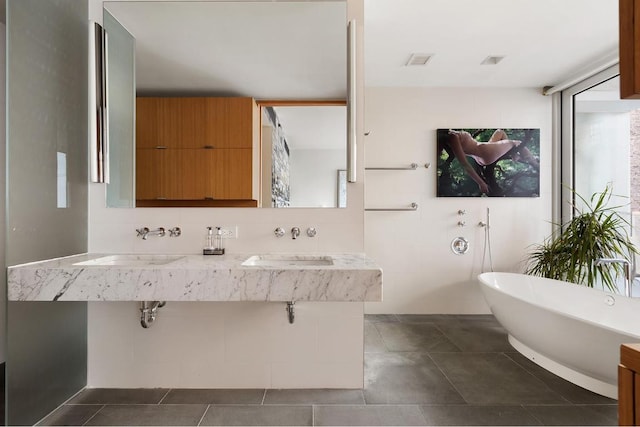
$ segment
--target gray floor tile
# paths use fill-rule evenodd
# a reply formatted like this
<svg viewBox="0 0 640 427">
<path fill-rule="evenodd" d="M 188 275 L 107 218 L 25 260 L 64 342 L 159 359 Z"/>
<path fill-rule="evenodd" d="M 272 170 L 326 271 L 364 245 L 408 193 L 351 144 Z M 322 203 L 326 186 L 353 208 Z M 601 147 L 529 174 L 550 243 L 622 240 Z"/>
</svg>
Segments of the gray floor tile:
<svg viewBox="0 0 640 427">
<path fill-rule="evenodd" d="M 397 322 L 398 318 L 393 314 L 367 314 L 364 316 L 365 322 L 377 323 L 378 322 Z"/>
<path fill-rule="evenodd" d="M 556 392 L 572 403 L 579 404 L 616 404 L 616 400 L 605 397 L 592 392 L 563 379 L 541 367 L 519 353 L 508 352 L 506 355 L 532 374 L 545 383 L 548 387 Z"/>
<path fill-rule="evenodd" d="M 525 409 L 529 412 L 545 425 L 575 425 L 579 426 L 596 425 L 604 426 L 605 425 L 617 425 L 617 418 L 613 419 L 599 408 L 595 410 L 590 405 L 544 405 L 540 406 L 525 406 Z"/>
<path fill-rule="evenodd" d="M 385 345 L 378 331 L 373 323 L 365 322 L 364 329 L 364 352 L 387 352 L 388 350 Z"/>
<path fill-rule="evenodd" d="M 450 352 L 459 351 L 459 348 L 454 345 L 436 326 L 430 323 L 405 323 L 399 322 L 393 323 L 383 322 L 379 322 L 374 325 L 380 334 L 385 345 L 389 351 L 402 352 L 424 352 L 431 351 Z"/>
<path fill-rule="evenodd" d="M 427 424 L 435 426 L 451 426 L 455 425 L 466 426 L 495 426 L 516 425 L 520 426 L 531 425 L 541 425 L 541 423 L 521 406 L 480 406 L 458 405 L 421 406 Z"/>
<path fill-rule="evenodd" d="M 438 327 L 446 337 L 462 351 L 467 352 L 500 352 L 513 351 L 513 347 L 508 342 L 507 333 L 502 326 L 492 321 L 476 320 L 470 321 L 455 321 L 437 324 Z"/>
<path fill-rule="evenodd" d="M 598 414 L 607 417 L 611 425 L 616 425 L 618 421 L 618 406 L 616 400 L 614 404 L 594 405 L 587 405 L 591 411 L 598 413 Z"/>
<path fill-rule="evenodd" d="M 568 402 L 548 387 L 540 380 L 532 375 L 505 355 L 500 353 L 434 353 L 430 355 L 438 366 L 455 387 L 467 403 L 478 405 L 507 405 L 530 404 L 563 404 Z"/>
<path fill-rule="evenodd" d="M 349 405 L 360 404 L 364 404 L 363 390 L 357 389 L 352 390 L 348 389 L 269 389 L 265 395 L 264 404 L 289 404 L 293 405 L 300 404 L 345 404 Z"/>
<path fill-rule="evenodd" d="M 382 406 L 374 405 L 369 405 L 347 406 L 341 405 L 339 406 L 314 406 L 314 425 L 319 426 L 420 426 L 427 425 L 418 405 L 386 405 Z"/>
<path fill-rule="evenodd" d="M 261 404 L 264 394 L 264 389 L 172 389 L 161 402 L 163 404 Z"/>
<path fill-rule="evenodd" d="M 205 426 L 311 426 L 313 418 L 312 406 L 300 406 L 270 405 L 265 406 L 257 405 L 234 405 L 230 406 L 220 405 L 211 405 L 208 410 L 200 425 Z"/>
<path fill-rule="evenodd" d="M 367 404 L 456 404 L 465 403 L 461 396 L 433 362 L 427 354 L 411 353 L 366 353 L 365 358 L 365 383 L 364 396 Z"/>
<path fill-rule="evenodd" d="M 430 314 L 426 315 L 401 314 L 396 315 L 399 322 L 406 323 L 433 323 L 437 321 L 447 321 L 448 319 L 452 319 L 455 317 L 452 315 Z"/>
<path fill-rule="evenodd" d="M 207 405 L 107 405 L 100 410 L 86 425 L 97 426 L 196 426 L 202 418 L 207 408 Z"/>
<path fill-rule="evenodd" d="M 50 414 L 43 420 L 36 425 L 40 426 L 82 426 L 101 409 L 104 405 L 64 405 L 59 408 Z"/>
<path fill-rule="evenodd" d="M 102 388 L 97 388 L 93 389 L 85 389 L 68 403 L 73 404 L 156 404 L 160 402 L 163 397 L 167 394 L 168 389 L 162 389 L 158 388 L 152 389 L 124 389 Z"/>
</svg>

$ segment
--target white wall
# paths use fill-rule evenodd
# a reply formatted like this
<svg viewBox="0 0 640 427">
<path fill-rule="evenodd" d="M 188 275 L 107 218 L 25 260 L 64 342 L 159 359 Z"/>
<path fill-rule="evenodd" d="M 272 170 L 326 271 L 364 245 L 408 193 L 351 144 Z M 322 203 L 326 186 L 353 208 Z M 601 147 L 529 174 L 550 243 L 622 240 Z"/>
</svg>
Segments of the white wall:
<svg viewBox="0 0 640 427">
<path fill-rule="evenodd" d="M 521 271 L 528 245 L 542 241 L 551 231 L 551 98 L 542 96 L 539 89 L 415 88 L 395 88 L 369 87 L 365 94 L 365 130 L 371 132 L 366 141 L 366 166 L 397 166 L 430 162 L 433 167 L 414 171 L 368 171 L 366 177 L 365 205 L 373 207 L 385 206 L 400 207 L 416 201 L 419 205 L 418 212 L 367 212 L 365 216 L 365 252 L 382 266 L 384 273 L 384 303 L 366 303 L 366 313 L 487 313 L 488 308 L 475 281 L 476 274 L 480 273 L 485 230 L 476 224 L 485 218 L 487 206 L 491 214 L 491 241 L 494 269 L 498 271 Z M 462 127 L 541 128 L 541 197 L 535 198 L 436 198 L 436 129 Z M 466 237 L 471 243 L 471 250 L 463 256 L 454 255 L 450 249 L 451 240 L 458 236 Z M 458 220 L 466 220 L 467 227 L 457 227 Z M 458 209 L 466 210 L 466 216 L 457 216 Z"/>
<path fill-rule="evenodd" d="M 310 206 L 335 207 L 337 203 L 337 171 L 346 167 L 346 155 L 345 150 L 322 150 L 305 149 L 301 150 L 290 150 L 290 181 L 291 189 L 290 198 L 292 206 Z"/>
<path fill-rule="evenodd" d="M 88 387 L 298 387 L 303 386 L 360 388 L 363 384 L 363 303 L 296 303 L 296 324 L 288 325 L 284 303 L 169 303 L 160 311 L 157 323 L 147 330 L 140 328 L 138 305 L 134 303 L 89 303 Z M 363 149 L 358 154 L 359 182 L 348 185 L 348 207 L 344 209 L 159 208 L 117 209 L 105 208 L 105 186 L 97 183 L 90 186 L 89 253 L 201 253 L 206 226 L 238 226 L 239 238 L 226 241 L 227 252 L 252 254 L 266 252 L 364 252 L 364 220 Z M 143 226 L 168 228 L 179 226 L 183 232 L 179 238 L 150 238 L 144 241 L 136 237 L 135 229 Z M 348 16 L 357 19 L 359 48 L 358 73 L 362 77 L 362 24 L 363 9 L 362 0 L 348 0 Z M 277 226 L 289 230 L 295 225 L 303 230 L 302 236 L 294 241 L 289 235 L 279 239 L 272 232 Z M 362 136 L 364 89 L 362 78 L 358 83 L 358 134 Z M 102 1 L 91 0 L 89 16 L 100 23 Z M 318 230 L 317 236 L 309 239 L 303 231 L 312 226 Z"/>
</svg>

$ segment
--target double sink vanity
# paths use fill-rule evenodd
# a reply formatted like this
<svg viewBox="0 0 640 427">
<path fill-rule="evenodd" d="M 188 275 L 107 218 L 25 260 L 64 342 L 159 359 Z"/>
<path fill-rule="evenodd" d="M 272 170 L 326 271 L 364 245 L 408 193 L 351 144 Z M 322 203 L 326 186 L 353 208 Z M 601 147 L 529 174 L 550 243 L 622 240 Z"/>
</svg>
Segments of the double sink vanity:
<svg viewBox="0 0 640 427">
<path fill-rule="evenodd" d="M 8 268 L 8 296 L 11 301 L 233 301 L 289 302 L 302 301 L 361 302 L 382 300 L 382 271 L 374 262 L 363 254 L 333 254 L 228 254 L 220 256 L 186 255 L 109 254 L 84 254 L 13 266 Z"/>
</svg>

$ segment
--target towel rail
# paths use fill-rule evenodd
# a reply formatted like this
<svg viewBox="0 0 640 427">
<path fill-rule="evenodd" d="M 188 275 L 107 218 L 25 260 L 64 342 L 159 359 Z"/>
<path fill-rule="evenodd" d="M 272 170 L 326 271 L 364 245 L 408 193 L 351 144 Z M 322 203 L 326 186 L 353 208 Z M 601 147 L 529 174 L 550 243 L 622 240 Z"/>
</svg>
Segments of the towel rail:
<svg viewBox="0 0 640 427">
<path fill-rule="evenodd" d="M 416 211 L 418 208 L 418 204 L 414 202 L 409 205 L 409 207 L 403 208 L 365 208 L 365 211 Z"/>
<path fill-rule="evenodd" d="M 419 167 L 417 163 L 412 163 L 407 167 L 366 167 L 365 170 L 415 170 Z"/>
</svg>

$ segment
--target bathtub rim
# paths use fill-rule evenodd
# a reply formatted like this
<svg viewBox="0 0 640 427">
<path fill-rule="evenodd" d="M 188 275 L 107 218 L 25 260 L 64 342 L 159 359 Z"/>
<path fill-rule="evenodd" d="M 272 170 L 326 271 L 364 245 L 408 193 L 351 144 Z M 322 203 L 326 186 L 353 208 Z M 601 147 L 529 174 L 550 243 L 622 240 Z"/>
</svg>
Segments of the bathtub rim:
<svg viewBox="0 0 640 427">
<path fill-rule="evenodd" d="M 599 292 L 604 296 L 613 296 L 617 302 L 617 298 L 632 299 L 636 299 L 617 294 L 610 291 L 606 291 L 568 282 L 536 276 L 528 275 L 523 273 L 501 272 L 483 272 L 476 277 L 482 286 L 486 286 L 496 291 L 537 307 L 541 307 L 557 315 L 563 316 L 577 321 L 584 322 L 592 326 L 598 327 L 614 333 L 622 334 L 631 336 L 640 341 L 640 334 L 630 332 L 604 324 L 598 323 L 590 319 L 584 317 L 580 317 L 573 314 L 561 311 L 551 307 L 545 306 L 518 296 L 513 293 L 509 293 L 502 289 L 494 286 L 486 280 L 483 280 L 483 276 L 521 276 L 528 277 L 547 282 L 553 282 L 567 286 L 576 286 L 587 291 Z"/>
</svg>

